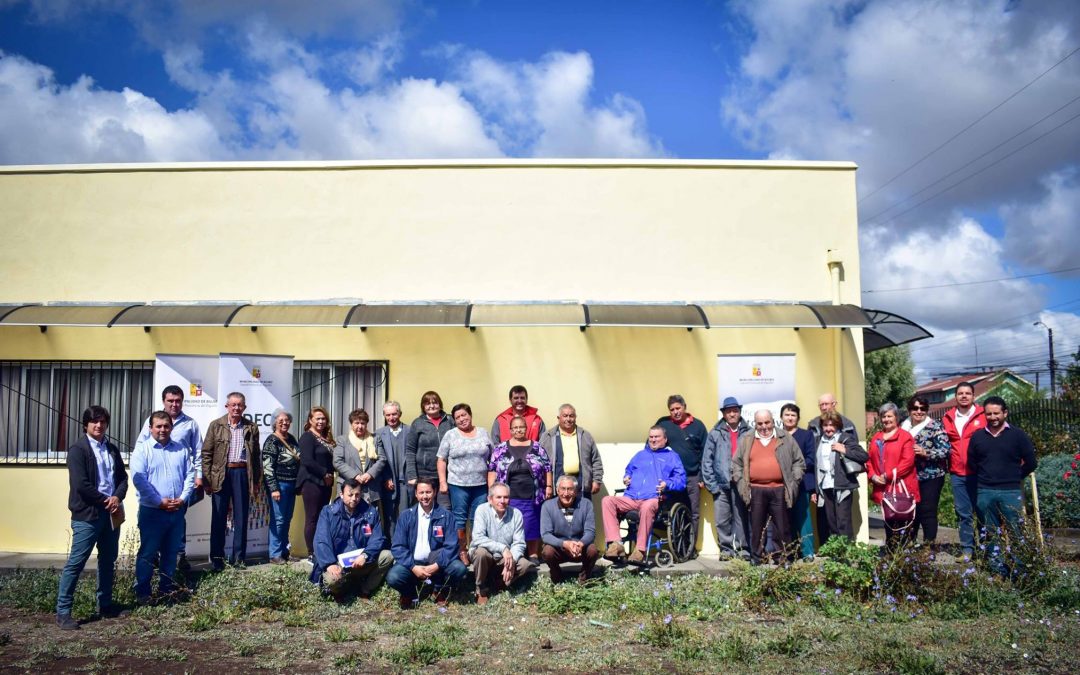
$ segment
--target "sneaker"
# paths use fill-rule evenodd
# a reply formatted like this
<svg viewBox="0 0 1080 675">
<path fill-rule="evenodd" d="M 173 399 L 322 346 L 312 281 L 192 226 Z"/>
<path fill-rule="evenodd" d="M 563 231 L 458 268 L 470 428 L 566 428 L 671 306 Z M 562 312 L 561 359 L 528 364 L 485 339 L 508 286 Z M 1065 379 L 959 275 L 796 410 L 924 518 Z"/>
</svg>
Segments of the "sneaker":
<svg viewBox="0 0 1080 675">
<path fill-rule="evenodd" d="M 79 630 L 80 626 L 76 620 L 69 614 L 58 614 L 56 621 L 58 627 L 62 630 Z"/>
<path fill-rule="evenodd" d="M 621 543 L 617 542 L 610 542 L 605 552 L 604 557 L 612 560 L 621 558 L 626 555 L 625 550 Z"/>
<path fill-rule="evenodd" d="M 274 565 L 283 565 L 288 563 L 284 558 L 278 557 L 273 557 L 268 561 Z"/>
<path fill-rule="evenodd" d="M 638 564 L 644 562 L 644 557 L 643 553 L 639 550 L 635 549 L 628 557 L 627 560 L 629 563 L 633 563 Z"/>
</svg>

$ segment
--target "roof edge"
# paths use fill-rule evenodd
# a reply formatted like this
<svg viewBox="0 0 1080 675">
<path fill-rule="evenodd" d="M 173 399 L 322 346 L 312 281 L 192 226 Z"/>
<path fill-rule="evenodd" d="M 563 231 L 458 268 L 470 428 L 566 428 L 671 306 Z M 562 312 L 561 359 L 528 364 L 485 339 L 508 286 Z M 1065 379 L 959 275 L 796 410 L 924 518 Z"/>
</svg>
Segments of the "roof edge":
<svg viewBox="0 0 1080 675">
<path fill-rule="evenodd" d="M 719 169 L 748 168 L 766 170 L 816 170 L 853 171 L 859 167 L 852 161 L 819 161 L 724 159 L 587 159 L 561 158 L 539 159 L 475 158 L 471 159 L 422 159 L 323 161 L 243 161 L 75 164 L 10 165 L 0 167 L 0 174 L 105 173 L 146 172 L 243 171 L 365 170 L 464 168 L 622 168 Z"/>
</svg>

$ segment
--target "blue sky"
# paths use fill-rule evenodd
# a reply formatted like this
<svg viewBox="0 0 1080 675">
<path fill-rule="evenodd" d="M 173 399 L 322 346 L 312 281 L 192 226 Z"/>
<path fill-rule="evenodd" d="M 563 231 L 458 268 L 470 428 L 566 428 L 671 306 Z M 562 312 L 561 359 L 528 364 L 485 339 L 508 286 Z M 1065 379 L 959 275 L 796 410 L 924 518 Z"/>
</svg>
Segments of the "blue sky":
<svg viewBox="0 0 1080 675">
<path fill-rule="evenodd" d="M 1080 4 L 1069 0 L 953 0 L 759 0 L 755 2 L 423 2 L 419 0 L 324 0 L 316 5 L 280 0 L 157 0 L 0 0 L 0 164 L 92 162 L 518 156 L 837 159 L 859 163 L 860 231 L 864 291 L 942 284 L 937 290 L 865 294 L 864 305 L 894 311 L 924 323 L 939 337 L 914 348 L 923 376 L 972 366 L 976 334 L 981 363 L 1036 369 L 1046 335 L 1030 324 L 1039 319 L 1053 327 L 1062 355 L 1080 348 L 1080 275 L 1077 271 L 984 284 L 974 282 L 1080 267 L 1080 118 L 1080 42 Z M 976 120 L 980 121 L 929 157 L 924 155 Z"/>
</svg>

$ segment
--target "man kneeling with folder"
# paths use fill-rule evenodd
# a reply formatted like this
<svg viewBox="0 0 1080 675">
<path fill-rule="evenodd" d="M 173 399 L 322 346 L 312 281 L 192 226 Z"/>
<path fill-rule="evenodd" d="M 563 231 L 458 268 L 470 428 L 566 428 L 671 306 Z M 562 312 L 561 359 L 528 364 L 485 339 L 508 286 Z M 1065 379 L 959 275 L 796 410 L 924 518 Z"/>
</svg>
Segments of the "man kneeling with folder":
<svg viewBox="0 0 1080 675">
<path fill-rule="evenodd" d="M 314 539 L 314 564 L 310 581 L 318 583 L 339 602 L 355 592 L 362 598 L 369 598 L 383 580 L 394 561 L 390 552 L 383 549 L 385 541 L 378 509 L 362 499 L 362 487 L 355 478 L 342 484 L 341 496 L 321 510 Z"/>
</svg>

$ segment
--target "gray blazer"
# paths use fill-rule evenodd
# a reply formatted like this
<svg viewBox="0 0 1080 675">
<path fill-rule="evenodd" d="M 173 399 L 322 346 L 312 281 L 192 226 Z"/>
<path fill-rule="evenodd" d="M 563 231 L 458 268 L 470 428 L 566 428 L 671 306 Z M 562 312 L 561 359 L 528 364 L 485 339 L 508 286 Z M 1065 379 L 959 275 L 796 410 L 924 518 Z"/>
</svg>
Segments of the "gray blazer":
<svg viewBox="0 0 1080 675">
<path fill-rule="evenodd" d="M 397 438 L 393 436 L 391 429 L 387 426 L 380 427 L 375 433 L 376 450 L 379 457 L 384 457 L 386 462 L 380 480 L 384 482 L 388 480 L 393 480 L 395 485 L 406 482 L 405 461 L 405 446 L 409 431 L 408 425 L 402 423 Z"/>
<path fill-rule="evenodd" d="M 595 541 L 595 524 L 591 499 L 585 498 L 579 493 L 576 499 L 574 514 L 571 522 L 567 523 L 561 511 L 557 497 L 549 499 L 542 504 L 541 511 L 541 538 L 544 543 L 556 548 L 561 548 L 564 540 L 579 541 L 587 547 Z"/>
<path fill-rule="evenodd" d="M 339 477 L 337 483 L 339 492 L 341 491 L 344 481 L 368 473 L 373 479 L 362 488 L 363 499 L 370 504 L 380 501 L 379 479 L 387 463 L 385 455 L 379 453 L 379 447 L 376 442 L 377 459 L 373 461 L 361 456 L 349 441 L 347 433 L 339 438 L 333 452 L 333 466 Z"/>
<path fill-rule="evenodd" d="M 576 432 L 579 460 L 579 483 L 582 494 L 591 496 L 592 482 L 603 483 L 603 466 L 599 451 L 593 438 L 589 432 L 577 425 Z M 563 472 L 564 460 L 559 439 L 560 429 L 557 425 L 541 434 L 539 444 L 546 452 L 552 464 L 553 480 L 557 481 Z"/>
</svg>

